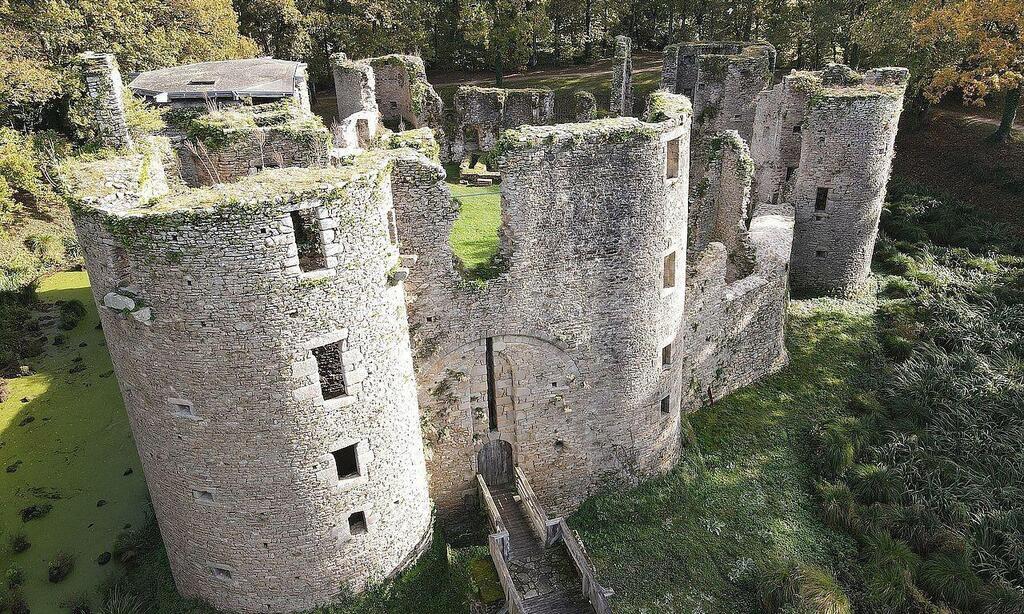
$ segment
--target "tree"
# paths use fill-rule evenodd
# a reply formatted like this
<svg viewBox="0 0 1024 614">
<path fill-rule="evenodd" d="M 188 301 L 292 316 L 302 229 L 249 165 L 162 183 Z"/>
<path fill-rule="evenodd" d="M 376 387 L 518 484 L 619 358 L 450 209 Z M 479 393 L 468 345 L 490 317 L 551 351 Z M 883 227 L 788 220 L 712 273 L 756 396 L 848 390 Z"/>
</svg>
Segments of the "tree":
<svg viewBox="0 0 1024 614">
<path fill-rule="evenodd" d="M 966 104 L 984 106 L 987 97 L 997 93 L 1005 93 L 1004 108 L 1000 125 L 990 138 L 996 142 L 1004 142 L 1010 138 L 1024 83 L 1024 0 L 958 0 L 943 2 L 939 0 L 921 0 L 915 9 L 914 31 L 919 42 L 931 50 L 936 67 L 925 88 L 926 95 L 935 102 L 954 90 L 960 91 Z"/>
<path fill-rule="evenodd" d="M 297 60 L 303 58 L 309 44 L 309 38 L 304 28 L 303 17 L 296 6 L 294 0 L 234 0 L 234 7 L 238 14 L 240 31 L 255 42 L 263 52 L 275 58 Z"/>
</svg>

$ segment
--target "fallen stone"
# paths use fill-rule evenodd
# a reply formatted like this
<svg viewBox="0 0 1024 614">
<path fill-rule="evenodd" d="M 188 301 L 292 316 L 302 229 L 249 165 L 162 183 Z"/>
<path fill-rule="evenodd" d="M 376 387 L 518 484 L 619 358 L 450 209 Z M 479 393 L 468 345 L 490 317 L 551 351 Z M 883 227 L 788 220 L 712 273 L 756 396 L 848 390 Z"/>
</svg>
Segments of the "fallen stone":
<svg viewBox="0 0 1024 614">
<path fill-rule="evenodd" d="M 118 311 L 130 311 L 135 309 L 137 303 L 132 299 L 113 292 L 108 292 L 103 299 L 103 305 L 111 309 Z"/>
</svg>

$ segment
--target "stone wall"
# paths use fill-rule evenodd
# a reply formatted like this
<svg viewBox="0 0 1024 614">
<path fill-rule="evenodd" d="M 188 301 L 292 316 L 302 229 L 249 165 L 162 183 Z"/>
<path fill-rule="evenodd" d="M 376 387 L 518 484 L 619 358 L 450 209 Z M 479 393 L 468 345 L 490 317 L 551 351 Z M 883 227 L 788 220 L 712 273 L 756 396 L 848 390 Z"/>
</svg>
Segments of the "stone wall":
<svg viewBox="0 0 1024 614">
<path fill-rule="evenodd" d="M 612 68 L 612 78 L 609 109 L 612 116 L 633 116 L 633 96 L 631 50 L 632 42 L 629 37 L 621 35 L 615 38 L 615 50 Z"/>
<path fill-rule="evenodd" d="M 103 54 L 87 52 L 79 55 L 79 63 L 82 68 L 85 89 L 91 103 L 89 109 L 93 126 L 101 143 L 105 146 L 117 148 L 127 148 L 132 146 L 132 139 L 127 126 L 123 97 L 124 88 L 116 60 L 112 54 Z"/>
<path fill-rule="evenodd" d="M 344 53 L 336 53 L 331 56 L 330 60 L 337 104 L 337 123 L 331 127 L 335 146 L 343 148 L 367 148 L 375 137 L 380 123 L 379 112 L 375 96 L 376 83 L 373 69 L 367 63 L 350 61 Z"/>
<path fill-rule="evenodd" d="M 393 54 L 361 60 L 372 67 L 375 79 L 375 97 L 381 120 L 389 128 L 396 131 L 426 127 L 434 129 L 436 139 L 441 147 L 442 158 L 447 159 L 448 138 L 443 127 L 444 104 L 427 79 L 422 59 L 416 56 Z"/>
<path fill-rule="evenodd" d="M 456 128 L 451 147 L 451 158 L 460 162 L 467 156 L 484 154 L 493 151 L 502 131 L 524 125 L 541 125 L 553 123 L 555 115 L 555 96 L 553 90 L 539 89 L 512 89 L 460 86 L 455 94 L 454 103 L 456 119 Z"/>
<path fill-rule="evenodd" d="M 480 451 L 494 439 L 508 442 L 544 505 L 553 514 L 568 513 L 605 481 L 632 482 L 670 468 L 679 452 L 679 398 L 686 224 L 688 105 L 679 106 L 686 111 L 654 124 L 628 118 L 505 131 L 497 148 L 502 176 L 502 248 L 504 273 L 481 286 L 459 277 L 447 237 L 458 212 L 444 184 L 440 167 L 408 168 L 413 162 L 398 160 L 394 192 L 403 249 L 420 257 L 406 282 L 433 496 L 442 515 L 450 519 L 468 510 L 474 494 Z M 493 365 L 495 424 L 491 424 L 487 374 L 488 338 Z M 666 178 L 670 150 L 683 157 L 682 172 Z"/>
<path fill-rule="evenodd" d="M 82 168 L 74 217 L 109 348 L 178 590 L 222 609 L 251 612 L 304 610 L 331 602 L 345 586 L 359 591 L 407 566 L 430 541 L 431 517 L 403 289 L 389 278 L 399 256 L 389 231 L 390 163 L 385 155 L 370 154 L 341 169 L 288 169 L 268 171 L 227 186 L 166 195 L 150 203 L 90 178 L 108 175 L 103 167 Z M 327 262 L 322 270 L 302 271 L 291 212 L 308 212 Z M 325 400 L 320 387 L 315 349 L 331 344 L 342 362 L 345 394 Z M 139 164 L 129 157 L 114 164 Z M 357 470 L 339 475 L 351 463 Z"/>
<path fill-rule="evenodd" d="M 847 295 L 858 292 L 870 273 L 870 262 L 894 152 L 894 145 L 907 77 L 906 69 L 882 68 L 861 75 L 842 65 L 833 65 L 818 73 L 794 73 L 762 97 L 754 148 L 759 168 L 757 195 L 761 202 L 781 201 L 793 204 L 795 219 L 791 280 L 793 288 L 805 293 Z M 800 136 L 798 159 L 795 136 Z"/>
<path fill-rule="evenodd" d="M 580 90 L 573 93 L 573 117 L 576 122 L 586 122 L 597 118 L 597 105 L 596 98 L 591 92 Z"/>
</svg>

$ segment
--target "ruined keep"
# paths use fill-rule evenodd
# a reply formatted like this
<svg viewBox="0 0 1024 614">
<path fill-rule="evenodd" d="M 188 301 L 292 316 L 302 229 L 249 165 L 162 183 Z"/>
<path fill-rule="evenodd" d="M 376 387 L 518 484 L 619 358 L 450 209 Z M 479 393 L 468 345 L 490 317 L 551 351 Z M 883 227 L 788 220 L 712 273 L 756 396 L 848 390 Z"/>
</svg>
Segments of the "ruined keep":
<svg viewBox="0 0 1024 614">
<path fill-rule="evenodd" d="M 909 71 L 902 68 L 879 68 L 860 74 L 842 65 L 833 65 L 819 72 L 795 72 L 785 77 L 781 83 L 759 95 L 757 120 L 751 145 L 757 170 L 757 199 L 762 202 L 786 202 L 794 206 L 795 232 L 790 281 L 795 290 L 818 294 L 851 295 L 859 290 L 867 278 L 895 150 L 894 146 Z"/>
<path fill-rule="evenodd" d="M 629 37 L 621 35 L 615 38 L 615 50 L 613 60 L 611 89 L 609 107 L 610 113 L 614 116 L 632 116 L 633 110 L 632 61 L 631 59 L 632 42 Z"/>
<path fill-rule="evenodd" d="M 735 128 L 704 132 L 701 173 L 691 172 L 694 111 L 688 97 L 665 90 L 650 95 L 642 118 L 625 117 L 552 125 L 529 125 L 548 111 L 546 95 L 531 92 L 511 114 L 507 94 L 472 88 L 464 100 L 503 100 L 490 152 L 502 178 L 500 244 L 488 281 L 469 280 L 457 266 L 449 238 L 459 212 L 440 163 L 443 147 L 430 127 L 395 132 L 382 121 L 408 102 L 395 74 L 381 92 L 381 74 L 405 63 L 335 57 L 331 63 L 338 89 L 339 128 L 332 134 L 298 108 L 285 114 L 330 148 L 321 159 L 292 158 L 210 181 L 186 172 L 165 137 L 145 138 L 114 156 L 71 163 L 64 170 L 76 228 L 177 587 L 222 609 L 245 612 L 296 611 L 332 603 L 344 589 L 363 590 L 409 566 L 430 543 L 434 518 L 446 523 L 463 520 L 482 499 L 494 508 L 486 486 L 514 483 L 546 543 L 573 538 L 546 514 L 568 514 L 604 483 L 632 484 L 670 469 L 679 458 L 684 415 L 782 367 L 787 361 L 783 332 L 791 277 L 808 243 L 832 240 L 796 225 L 822 181 L 833 190 L 827 214 L 869 222 L 887 177 L 892 140 L 856 141 L 858 132 L 892 137 L 907 73 L 900 69 L 798 73 L 759 93 L 751 143 Z M 837 241 L 830 257 L 852 285 L 871 232 Z M 520 603 L 496 532 L 488 541 L 508 600 Z M 591 604 L 607 609 L 607 597 L 582 554 L 578 569 Z M 193 133 L 237 128 L 217 110 L 191 120 Z M 802 114 L 799 164 L 786 185 L 778 171 L 794 159 L 793 114 Z M 249 111 L 243 132 L 281 124 L 257 116 L 282 110 Z M 97 112 L 99 134 L 124 118 Z M 843 141 L 842 155 L 825 149 L 836 137 Z"/>
<path fill-rule="evenodd" d="M 539 89 L 513 89 L 467 86 L 459 86 L 454 98 L 454 105 L 457 125 L 451 146 L 451 159 L 461 161 L 468 156 L 478 156 L 492 152 L 502 131 L 524 125 L 540 125 L 553 123 L 555 116 L 555 96 L 553 90 Z"/>
</svg>

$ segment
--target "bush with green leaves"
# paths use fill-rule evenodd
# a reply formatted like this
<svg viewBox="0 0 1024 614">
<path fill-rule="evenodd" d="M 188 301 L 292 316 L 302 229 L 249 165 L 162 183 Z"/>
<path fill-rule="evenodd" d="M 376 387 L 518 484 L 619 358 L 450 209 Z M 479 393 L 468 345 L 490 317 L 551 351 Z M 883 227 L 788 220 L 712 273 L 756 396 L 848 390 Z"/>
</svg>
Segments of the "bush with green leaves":
<svg viewBox="0 0 1024 614">
<path fill-rule="evenodd" d="M 57 553 L 54 557 L 48 564 L 47 570 L 48 574 L 48 580 L 52 583 L 58 583 L 63 581 L 72 572 L 74 565 L 74 558 L 68 553 L 62 551 Z"/>
<path fill-rule="evenodd" d="M 761 574 L 757 583 L 757 590 L 762 609 L 765 613 L 788 612 L 799 612 L 809 614 L 849 614 L 852 610 L 851 601 L 833 575 L 826 570 L 814 565 L 787 561 L 770 563 Z"/>
<path fill-rule="evenodd" d="M 72 330 L 77 327 L 81 320 L 86 315 L 87 311 L 83 303 L 76 299 L 72 299 L 61 304 L 59 310 L 59 327 L 63 330 Z"/>
<path fill-rule="evenodd" d="M 13 563 L 5 572 L 4 581 L 4 585 L 11 590 L 19 588 L 24 582 L 25 578 L 23 569 Z"/>
</svg>

